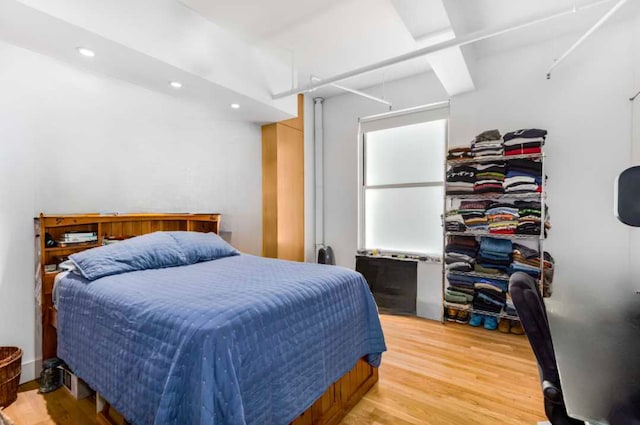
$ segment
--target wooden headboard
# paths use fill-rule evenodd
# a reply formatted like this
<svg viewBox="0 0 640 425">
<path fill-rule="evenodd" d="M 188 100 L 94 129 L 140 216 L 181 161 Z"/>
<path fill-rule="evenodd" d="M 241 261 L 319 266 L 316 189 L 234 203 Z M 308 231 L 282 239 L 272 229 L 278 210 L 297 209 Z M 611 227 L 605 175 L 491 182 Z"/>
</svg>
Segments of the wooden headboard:
<svg viewBox="0 0 640 425">
<path fill-rule="evenodd" d="M 174 214 L 168 213 L 160 214 L 152 213 L 150 214 L 88 214 L 66 215 L 48 215 L 42 214 L 36 219 L 39 225 L 41 293 L 42 347 L 43 360 L 56 356 L 57 341 L 56 322 L 57 317 L 52 301 L 52 293 L 55 277 L 60 271 L 45 272 L 45 265 L 57 264 L 60 260 L 71 254 L 102 245 L 106 238 L 124 238 L 137 236 L 158 231 L 178 231 L 219 232 L 221 214 Z M 58 241 L 63 233 L 76 231 L 96 232 L 98 239 L 96 243 L 78 244 L 70 244 L 66 246 L 46 247 L 45 242 L 45 234 L 49 234 L 54 240 Z"/>
</svg>

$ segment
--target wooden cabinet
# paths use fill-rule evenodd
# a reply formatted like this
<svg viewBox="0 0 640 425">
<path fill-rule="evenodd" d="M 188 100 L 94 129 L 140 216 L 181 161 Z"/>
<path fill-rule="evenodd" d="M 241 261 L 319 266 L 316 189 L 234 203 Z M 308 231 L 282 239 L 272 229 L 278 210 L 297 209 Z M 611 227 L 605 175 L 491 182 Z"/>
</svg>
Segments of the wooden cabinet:
<svg viewBox="0 0 640 425">
<path fill-rule="evenodd" d="M 263 256 L 298 261 L 304 261 L 304 107 L 304 96 L 298 95 L 298 118 L 262 126 L 263 206 Z"/>
</svg>

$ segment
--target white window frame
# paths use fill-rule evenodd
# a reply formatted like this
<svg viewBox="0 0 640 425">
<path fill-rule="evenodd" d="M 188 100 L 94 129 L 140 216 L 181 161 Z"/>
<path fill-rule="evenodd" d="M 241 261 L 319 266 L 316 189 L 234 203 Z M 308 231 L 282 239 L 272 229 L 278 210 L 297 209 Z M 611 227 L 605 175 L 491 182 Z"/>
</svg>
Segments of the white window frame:
<svg viewBox="0 0 640 425">
<path fill-rule="evenodd" d="M 366 225 L 365 197 L 367 189 L 381 189 L 431 187 L 444 187 L 445 179 L 444 173 L 440 181 L 429 181 L 399 184 L 377 185 L 366 185 L 366 133 L 377 130 L 400 127 L 408 125 L 446 119 L 445 136 L 445 152 L 448 146 L 450 121 L 449 114 L 449 101 L 435 103 L 361 118 L 359 120 L 357 139 L 358 153 L 358 239 L 357 247 L 358 251 L 369 250 L 373 248 L 365 245 Z M 402 252 L 390 250 L 385 250 L 381 247 L 375 247 L 383 250 L 382 254 L 391 254 L 428 256 L 432 255 L 440 256 L 443 252 L 433 253 Z M 442 204 L 442 211 L 445 211 L 445 199 L 443 195 Z M 443 157 L 444 169 L 446 174 L 446 157 Z"/>
</svg>

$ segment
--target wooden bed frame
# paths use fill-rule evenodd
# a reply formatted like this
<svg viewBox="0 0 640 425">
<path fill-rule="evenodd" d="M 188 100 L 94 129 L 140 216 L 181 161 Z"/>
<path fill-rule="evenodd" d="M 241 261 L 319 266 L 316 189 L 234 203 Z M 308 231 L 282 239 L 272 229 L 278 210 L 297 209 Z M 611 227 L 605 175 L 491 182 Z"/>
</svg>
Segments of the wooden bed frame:
<svg viewBox="0 0 640 425">
<path fill-rule="evenodd" d="M 55 277 L 58 272 L 45 272 L 45 265 L 54 263 L 62 257 L 102 245 L 105 238 L 112 237 L 121 238 L 141 235 L 157 231 L 174 231 L 179 230 L 219 233 L 221 214 L 199 214 L 171 213 L 151 214 L 99 214 L 51 215 L 39 214 L 38 222 L 40 249 L 42 342 L 43 359 L 55 357 L 57 346 L 57 314 L 52 303 L 52 293 Z M 337 425 L 353 406 L 355 406 L 378 380 L 378 370 L 367 363 L 364 359 L 360 359 L 352 369 L 330 386 L 322 396 L 316 400 L 314 404 L 293 421 L 291 425 Z M 99 237 L 97 243 L 59 247 L 45 247 L 45 237 L 47 233 L 57 240 L 62 233 L 70 231 L 95 231 Z M 108 403 L 97 394 L 96 398 L 98 423 L 102 425 L 124 425 L 128 423 Z"/>
</svg>

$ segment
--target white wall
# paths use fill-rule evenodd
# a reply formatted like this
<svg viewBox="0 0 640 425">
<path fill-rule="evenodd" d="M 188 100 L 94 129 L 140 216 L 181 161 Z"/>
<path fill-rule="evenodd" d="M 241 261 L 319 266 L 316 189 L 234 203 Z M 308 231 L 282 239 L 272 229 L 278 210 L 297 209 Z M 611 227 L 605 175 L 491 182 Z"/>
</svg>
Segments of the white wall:
<svg viewBox="0 0 640 425">
<path fill-rule="evenodd" d="M 551 80 L 545 80 L 546 67 L 576 39 L 576 35 L 493 55 L 478 60 L 473 75 L 478 90 L 451 99 L 450 144 L 465 145 L 480 131 L 497 128 L 503 131 L 534 127 L 547 129 L 550 133 L 547 145 L 548 202 L 553 226 L 546 248 L 556 257 L 557 265 L 554 297 L 547 301 L 563 379 L 569 380 L 567 397 L 570 411 L 601 420 L 619 393 L 622 365 L 627 368 L 628 379 L 640 376 L 637 359 L 640 354 L 627 335 L 630 326 L 620 326 L 625 311 L 620 305 L 635 302 L 631 288 L 639 279 L 632 280 L 630 269 L 636 258 L 629 253 L 630 230 L 616 220 L 612 212 L 614 177 L 631 163 L 630 148 L 631 105 L 628 98 L 640 88 L 638 58 L 630 53 L 639 50 L 632 40 L 639 23 L 635 20 L 605 26 L 557 68 Z M 334 247 L 338 264 L 353 268 L 357 239 L 357 118 L 384 111 L 379 105 L 351 95 L 341 95 L 327 100 L 325 109 L 326 219 L 327 243 Z M 432 73 L 386 85 L 386 95 L 396 109 L 444 100 L 446 95 Z M 374 94 L 381 94 L 381 87 L 370 90 Z"/>
<path fill-rule="evenodd" d="M 223 214 L 222 228 L 233 232 L 232 242 L 242 251 L 259 255 L 261 250 L 261 146 L 260 126 L 248 123 L 215 120 L 206 109 L 120 81 L 80 71 L 49 58 L 0 42 L 0 83 L 3 87 L 0 104 L 0 345 L 19 345 L 24 351 L 24 379 L 32 377 L 34 360 L 39 356 L 34 338 L 33 265 L 33 217 L 40 213 L 123 212 L 219 212 Z"/>
</svg>

